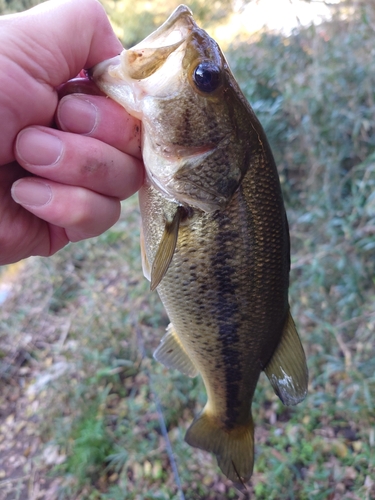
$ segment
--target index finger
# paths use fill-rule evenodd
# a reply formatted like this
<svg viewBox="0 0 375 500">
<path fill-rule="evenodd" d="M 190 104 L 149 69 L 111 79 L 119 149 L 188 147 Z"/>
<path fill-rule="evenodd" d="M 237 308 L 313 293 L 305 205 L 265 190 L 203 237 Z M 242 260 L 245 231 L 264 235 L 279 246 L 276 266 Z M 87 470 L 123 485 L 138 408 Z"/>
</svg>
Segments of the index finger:
<svg viewBox="0 0 375 500">
<path fill-rule="evenodd" d="M 110 99 L 106 97 L 96 95 L 78 94 L 72 94 L 64 96 L 57 107 L 56 120 L 59 127 L 64 131 L 84 135 L 98 139 L 112 146 L 121 151 L 138 158 L 141 158 L 141 128 L 140 121 L 128 114 L 124 108 Z"/>
</svg>

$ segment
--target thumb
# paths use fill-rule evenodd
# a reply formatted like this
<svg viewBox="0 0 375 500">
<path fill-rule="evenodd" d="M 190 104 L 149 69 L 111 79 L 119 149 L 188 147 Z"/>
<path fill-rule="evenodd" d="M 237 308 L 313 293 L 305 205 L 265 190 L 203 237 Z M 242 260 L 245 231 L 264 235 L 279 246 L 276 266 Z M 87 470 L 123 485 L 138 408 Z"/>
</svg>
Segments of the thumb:
<svg viewBox="0 0 375 500">
<path fill-rule="evenodd" d="M 50 85 L 56 86 L 76 76 L 82 68 L 88 68 L 103 60 L 118 54 L 122 49 L 121 45 L 113 31 L 103 7 L 97 0 L 51 0 L 19 14 L 8 15 L 1 17 L 0 48 L 3 40 L 8 42 L 5 46 L 13 52 L 14 59 L 32 76 L 40 78 Z M 9 35 L 16 47 L 9 46 Z"/>
<path fill-rule="evenodd" d="M 17 133 L 28 125 L 43 125 L 48 126 L 52 123 L 58 100 L 56 89 L 59 85 L 76 76 L 82 68 L 88 68 L 105 59 L 112 57 L 120 52 L 122 48 L 113 31 L 103 8 L 97 0 L 50 0 L 22 13 L 0 17 L 0 136 L 2 140 L 2 147 L 0 153 L 0 165 L 9 163 L 15 159 L 12 149 Z"/>
</svg>

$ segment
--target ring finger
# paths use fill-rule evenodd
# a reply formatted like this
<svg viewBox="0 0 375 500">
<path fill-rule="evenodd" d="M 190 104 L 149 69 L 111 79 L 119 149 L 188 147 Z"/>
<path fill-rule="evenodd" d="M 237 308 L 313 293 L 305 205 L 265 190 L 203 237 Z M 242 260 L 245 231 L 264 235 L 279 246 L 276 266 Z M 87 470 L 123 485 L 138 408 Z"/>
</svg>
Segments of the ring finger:
<svg viewBox="0 0 375 500">
<path fill-rule="evenodd" d="M 102 195 L 87 189 L 75 186 L 69 186 L 33 177 L 28 177 L 16 181 L 12 187 L 12 195 L 14 200 L 39 218 L 56 226 L 64 228 L 67 236 L 71 242 L 86 238 L 99 235 L 110 227 L 117 221 L 120 214 L 120 203 L 118 199 Z"/>
</svg>

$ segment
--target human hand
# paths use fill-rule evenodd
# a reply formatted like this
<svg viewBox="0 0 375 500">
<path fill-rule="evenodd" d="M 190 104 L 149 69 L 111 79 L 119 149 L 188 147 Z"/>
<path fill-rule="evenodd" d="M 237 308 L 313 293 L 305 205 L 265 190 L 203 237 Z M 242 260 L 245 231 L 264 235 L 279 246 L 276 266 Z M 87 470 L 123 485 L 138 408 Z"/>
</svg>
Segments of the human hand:
<svg viewBox="0 0 375 500">
<path fill-rule="evenodd" d="M 103 60 L 119 53 L 122 49 L 111 28 L 102 7 L 94 0 L 82 0 L 75 2 L 53 0 L 24 13 L 0 17 L 0 135 L 1 139 L 0 160 L 0 264 L 14 262 L 31 255 L 51 255 L 68 243 L 99 234 L 109 228 L 118 218 L 120 211 L 120 200 L 129 196 L 141 186 L 143 179 L 143 169 L 140 157 L 140 123 L 130 116 L 118 105 L 102 96 L 75 94 L 65 96 L 59 103 L 57 90 L 60 85 L 78 74 L 82 68 L 88 68 Z M 55 116 L 60 130 L 53 128 Z"/>
</svg>

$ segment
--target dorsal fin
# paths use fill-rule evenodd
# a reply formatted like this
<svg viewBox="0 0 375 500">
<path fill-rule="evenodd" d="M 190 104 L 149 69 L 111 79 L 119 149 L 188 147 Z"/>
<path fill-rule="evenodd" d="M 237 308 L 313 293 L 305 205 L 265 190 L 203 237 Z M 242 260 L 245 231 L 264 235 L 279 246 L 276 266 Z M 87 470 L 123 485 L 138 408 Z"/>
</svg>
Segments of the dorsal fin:
<svg viewBox="0 0 375 500">
<path fill-rule="evenodd" d="M 288 314 L 284 327 L 281 340 L 274 353 L 271 359 L 264 370 L 271 383 L 276 394 L 285 405 L 294 405 L 302 401 L 305 397 L 307 393 L 308 381 L 308 372 L 305 354 L 300 340 L 292 317 L 289 310 Z"/>
<path fill-rule="evenodd" d="M 166 222 L 164 231 L 152 265 L 151 274 L 151 280 L 150 289 L 153 291 L 159 284 L 165 275 L 168 269 L 174 254 L 177 242 L 179 226 L 182 217 L 185 212 L 185 208 L 179 205 L 171 222 Z"/>
</svg>

